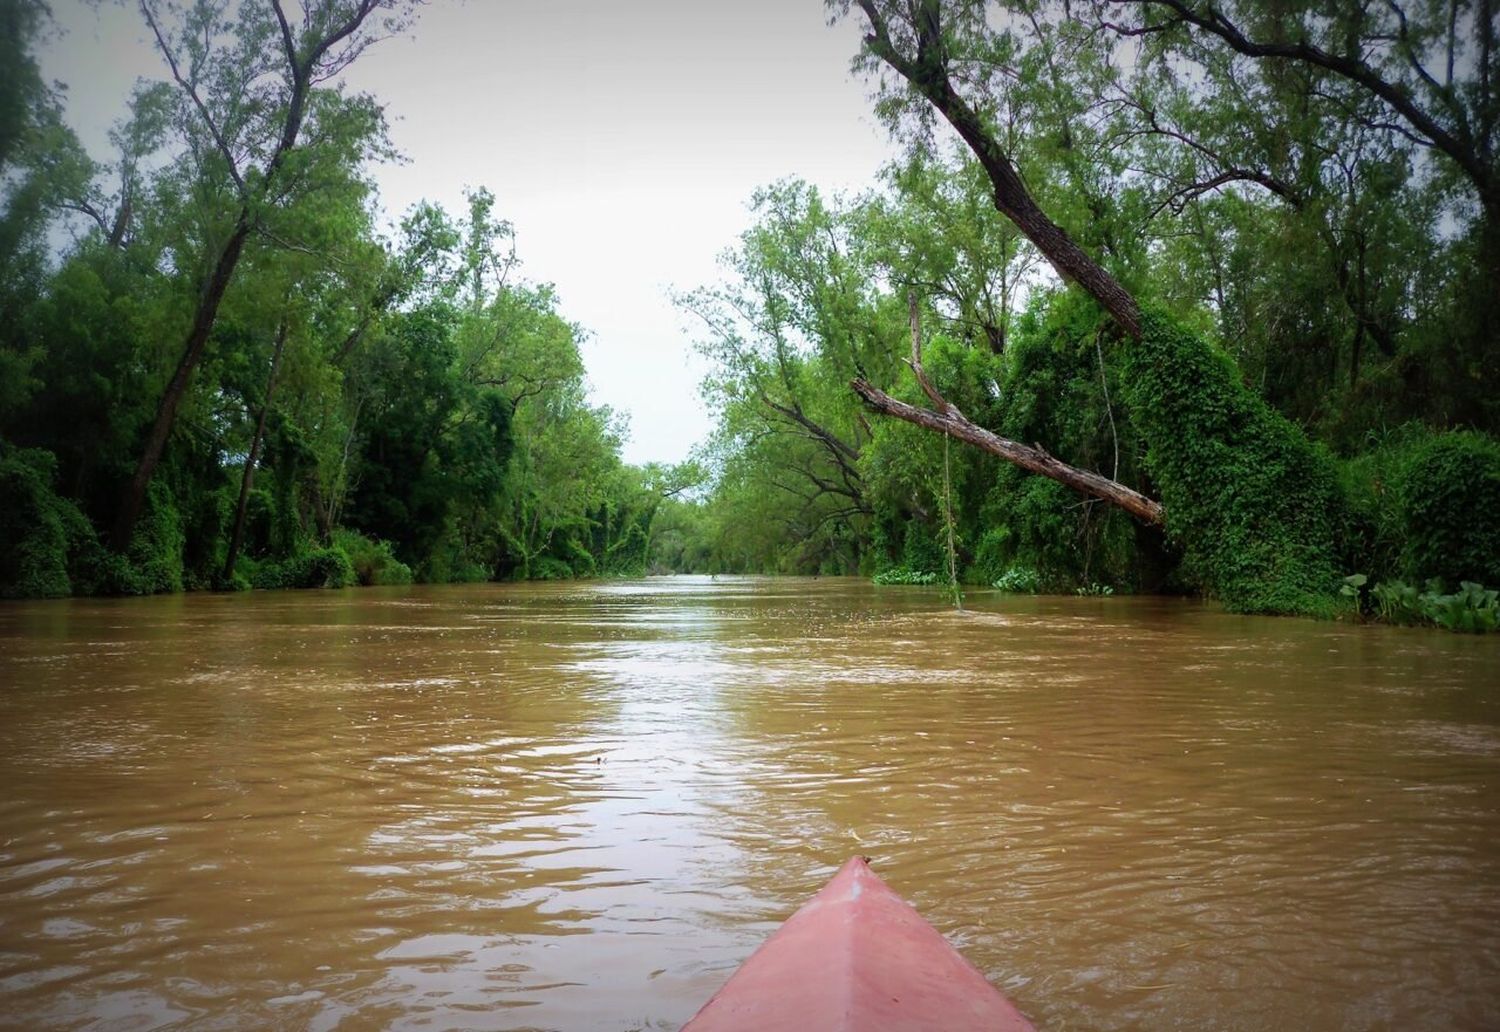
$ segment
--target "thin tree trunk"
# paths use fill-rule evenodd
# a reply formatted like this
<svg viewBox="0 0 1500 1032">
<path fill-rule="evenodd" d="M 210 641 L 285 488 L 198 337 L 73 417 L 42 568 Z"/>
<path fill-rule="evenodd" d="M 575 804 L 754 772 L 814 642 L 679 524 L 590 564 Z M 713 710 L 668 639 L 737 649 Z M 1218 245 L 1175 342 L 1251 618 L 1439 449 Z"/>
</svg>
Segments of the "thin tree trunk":
<svg viewBox="0 0 1500 1032">
<path fill-rule="evenodd" d="M 263 403 L 243 470 L 230 541 L 223 571 L 223 579 L 226 585 L 231 581 L 242 544 L 249 496 L 253 487 L 254 473 L 262 445 L 269 412 L 273 401 L 279 367 L 288 333 L 288 320 L 283 316 L 278 330 Z"/>
<path fill-rule="evenodd" d="M 222 153 L 241 198 L 240 214 L 200 298 L 180 361 L 158 405 L 157 413 L 137 467 L 123 494 L 110 542 L 115 552 L 126 552 L 149 486 L 174 423 L 175 416 L 211 334 L 221 302 L 255 222 L 255 208 L 269 199 L 275 200 L 280 172 L 290 151 L 296 146 L 319 64 L 335 46 L 351 38 L 380 4 L 380 0 L 358 0 L 342 20 L 323 26 L 323 36 L 303 40 L 304 51 L 299 49 L 296 33 L 283 11 L 281 0 L 271 0 L 270 5 L 280 29 L 291 87 L 279 134 L 253 197 L 220 128 L 199 97 L 191 76 L 185 78 L 149 1 L 139 0 L 141 10 L 178 85 L 190 97 Z"/>
<path fill-rule="evenodd" d="M 158 465 L 175 420 L 175 416 L 205 349 L 214 325 L 219 307 L 250 233 L 250 214 L 248 208 L 243 209 L 232 233 L 222 250 L 201 296 L 178 365 L 159 402 L 155 418 L 134 473 L 124 492 L 111 538 L 112 547 L 121 554 L 128 549 L 133 529 L 142 508 L 148 487 Z"/>
</svg>

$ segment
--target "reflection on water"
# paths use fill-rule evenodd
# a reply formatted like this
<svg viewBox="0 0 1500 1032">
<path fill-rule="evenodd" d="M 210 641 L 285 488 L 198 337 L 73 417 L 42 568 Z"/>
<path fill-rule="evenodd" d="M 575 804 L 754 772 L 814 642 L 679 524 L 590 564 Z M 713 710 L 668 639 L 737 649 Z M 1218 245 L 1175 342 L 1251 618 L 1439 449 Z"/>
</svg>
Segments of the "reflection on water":
<svg viewBox="0 0 1500 1032">
<path fill-rule="evenodd" d="M 975 598 L 965 613 L 944 608 L 937 593 L 848 582 L 674 579 L 613 585 L 451 587 L 23 604 L 0 606 L 0 1025 L 27 1027 L 674 1029 L 693 1012 L 747 953 L 851 854 L 861 853 L 1044 1028 L 1480 1028 L 1500 1026 L 1500 642 L 1413 631 L 1231 617 L 1179 600 Z"/>
</svg>

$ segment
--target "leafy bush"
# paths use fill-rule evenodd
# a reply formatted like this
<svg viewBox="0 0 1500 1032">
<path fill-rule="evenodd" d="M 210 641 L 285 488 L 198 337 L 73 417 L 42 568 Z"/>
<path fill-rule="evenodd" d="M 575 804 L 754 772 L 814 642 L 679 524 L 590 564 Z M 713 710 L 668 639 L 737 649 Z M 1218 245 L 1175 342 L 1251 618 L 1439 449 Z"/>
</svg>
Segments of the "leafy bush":
<svg viewBox="0 0 1500 1032">
<path fill-rule="evenodd" d="M 1500 583 L 1500 441 L 1475 432 L 1453 432 L 1434 436 L 1414 448 L 1404 469 L 1399 488 L 1399 500 L 1404 523 L 1406 573 L 1435 576 L 1449 583 L 1468 581 Z"/>
<path fill-rule="evenodd" d="M 305 552 L 279 562 L 267 561 L 256 564 L 249 576 L 253 587 L 263 589 L 294 588 L 341 588 L 355 584 L 355 571 L 347 554 L 337 546 Z"/>
<path fill-rule="evenodd" d="M 183 590 L 185 535 L 180 514 L 171 491 L 159 477 L 152 481 L 148 489 L 144 508 L 136 524 L 128 553 L 133 576 L 127 593 L 136 594 L 177 593 Z"/>
<path fill-rule="evenodd" d="M 1459 591 L 1451 594 L 1423 594 L 1422 599 L 1424 614 L 1437 625 L 1448 630 L 1469 633 L 1493 632 L 1500 628 L 1500 606 L 1497 602 L 1500 591 L 1484 588 L 1478 583 L 1466 581 L 1461 583 Z"/>
<path fill-rule="evenodd" d="M 1405 515 L 1402 507 L 1400 487 L 1414 449 L 1433 436 L 1426 427 L 1412 423 L 1387 432 L 1370 442 L 1363 453 L 1338 464 L 1342 495 L 1345 501 L 1342 526 L 1338 529 L 1339 559 L 1344 568 L 1364 571 L 1373 582 L 1411 575 L 1405 560 Z"/>
<path fill-rule="evenodd" d="M 1126 394 L 1134 421 L 1149 444 L 1146 461 L 1166 509 L 1168 535 L 1181 545 L 1190 574 L 1234 612 L 1333 616 L 1336 606 L 1335 528 L 1341 524 L 1342 501 L 1332 457 L 1244 385 L 1233 361 L 1222 351 L 1160 311 L 1143 310 L 1141 340 L 1126 346 Z"/>
<path fill-rule="evenodd" d="M 1423 621 L 1423 610 L 1421 602 L 1421 594 L 1417 588 L 1401 580 L 1397 579 L 1376 584 L 1370 591 L 1375 601 L 1376 611 L 1380 619 L 1386 622 L 1401 625 L 1417 624 Z"/>
<path fill-rule="evenodd" d="M 1077 587 L 1074 592 L 1077 596 L 1094 596 L 1105 597 L 1114 595 L 1114 590 L 1112 586 L 1091 582 L 1091 583 Z"/>
<path fill-rule="evenodd" d="M 938 574 L 931 572 L 914 571 L 905 567 L 893 567 L 877 573 L 873 579 L 873 583 L 880 586 L 901 585 L 931 585 L 938 582 Z"/>
<path fill-rule="evenodd" d="M 936 579 L 936 571 L 946 569 L 947 565 L 940 546 L 933 530 L 918 520 L 912 520 L 906 523 L 902 559 L 899 568 L 914 572 L 929 573 Z M 926 580 L 919 583 L 931 583 Z"/>
<path fill-rule="evenodd" d="M 66 510 L 74 506 L 56 494 L 52 485 L 57 460 L 51 452 L 33 449 L 0 451 L 0 543 L 0 597 L 62 597 L 72 592 L 69 574 L 69 539 Z"/>
<path fill-rule="evenodd" d="M 987 425 L 1010 440 L 1045 443 L 1048 450 L 1074 465 L 1107 472 L 1125 483 L 1139 484 L 1143 477 L 1136 457 L 1144 450 L 1123 399 L 1119 351 L 1102 347 L 1108 319 L 1098 306 L 1076 290 L 1049 293 L 1039 292 L 1011 329 L 990 404 L 968 414 L 977 419 L 987 411 Z M 1087 500 L 1057 482 L 997 461 L 983 471 L 983 493 L 975 508 L 978 527 L 969 535 L 976 543 L 967 578 L 990 585 L 1016 567 L 1036 573 L 1036 590 L 1065 592 L 1096 580 L 1148 589 L 1160 588 L 1166 571 L 1176 565 L 1177 557 L 1164 555 L 1161 532 L 1142 529 L 1128 514 L 1104 503 Z"/>
<path fill-rule="evenodd" d="M 565 580 L 570 579 L 574 576 L 572 568 L 566 561 L 550 556 L 542 556 L 535 559 L 530 565 L 529 574 L 530 579 L 539 580 Z"/>
<path fill-rule="evenodd" d="M 1372 589 L 1379 617 L 1385 621 L 1397 624 L 1431 624 L 1452 631 L 1471 633 L 1482 633 L 1500 630 L 1500 591 L 1485 588 L 1479 583 L 1464 580 L 1456 593 L 1445 593 L 1441 579 L 1432 578 L 1423 591 L 1401 580 L 1383 582 Z"/>
<path fill-rule="evenodd" d="M 392 585 L 410 584 L 413 579 L 412 569 L 395 557 L 390 542 L 367 537 L 355 531 L 342 529 L 334 532 L 332 536 L 333 545 L 348 556 L 356 583 L 363 586 Z"/>
<path fill-rule="evenodd" d="M 993 587 L 1002 591 L 1013 593 L 1037 593 L 1041 588 L 1042 583 L 1040 575 L 1034 570 L 1022 567 L 1011 567 L 992 582 Z"/>
</svg>

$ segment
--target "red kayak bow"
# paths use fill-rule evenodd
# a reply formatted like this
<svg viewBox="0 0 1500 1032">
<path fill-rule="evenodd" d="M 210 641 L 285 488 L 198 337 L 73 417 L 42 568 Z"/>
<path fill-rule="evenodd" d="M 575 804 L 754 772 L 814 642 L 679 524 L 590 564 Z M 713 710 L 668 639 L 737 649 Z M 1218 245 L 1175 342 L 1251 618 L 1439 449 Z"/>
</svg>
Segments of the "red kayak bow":
<svg viewBox="0 0 1500 1032">
<path fill-rule="evenodd" d="M 1034 1029 L 1015 1007 L 934 928 L 875 875 L 863 858 L 850 859 L 827 885 L 771 935 L 685 1027 L 682 1032 L 786 1032 L 816 1029 L 820 1032 L 1019 1032 Z"/>
</svg>

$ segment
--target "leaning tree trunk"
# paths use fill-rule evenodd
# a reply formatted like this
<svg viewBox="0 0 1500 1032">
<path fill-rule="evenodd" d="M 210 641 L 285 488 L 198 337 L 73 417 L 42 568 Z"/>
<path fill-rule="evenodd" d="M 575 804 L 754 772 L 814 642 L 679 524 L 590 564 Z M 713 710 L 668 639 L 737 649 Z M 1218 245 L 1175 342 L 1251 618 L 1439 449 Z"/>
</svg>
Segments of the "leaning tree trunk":
<svg viewBox="0 0 1500 1032">
<path fill-rule="evenodd" d="M 1094 472 L 1069 465 L 1055 458 L 1039 446 L 1030 446 L 1007 439 L 973 423 L 950 405 L 946 413 L 923 409 L 892 398 L 863 380 L 854 380 L 852 387 L 874 410 L 941 433 L 996 455 L 1026 470 L 1055 480 L 1081 493 L 1110 502 L 1148 524 L 1159 525 L 1163 524 L 1163 507 L 1160 503 L 1124 485 Z"/>
<path fill-rule="evenodd" d="M 248 208 L 243 211 L 222 251 L 200 298 L 181 358 L 159 402 L 155 418 L 139 460 L 122 498 L 110 542 L 115 550 L 122 553 L 127 550 L 149 486 L 175 422 L 176 414 L 202 356 L 215 323 L 220 304 L 237 265 L 250 232 L 250 214 Z"/>
<path fill-rule="evenodd" d="M 916 58 L 907 58 L 898 52 L 874 0 L 856 0 L 870 21 L 871 33 L 865 40 L 867 48 L 901 75 L 946 118 L 977 157 L 994 187 L 994 205 L 1031 240 L 1065 280 L 1075 282 L 1092 295 L 1130 338 L 1140 339 L 1140 308 L 1131 293 L 1078 246 L 1060 226 L 1050 220 L 1031 197 L 1012 162 L 975 111 L 954 89 L 948 77 L 942 45 L 939 0 L 922 0 L 913 21 L 917 44 Z M 1114 504 L 1147 524 L 1163 525 L 1163 507 L 1159 502 L 1102 475 L 1063 463 L 1038 446 L 1009 441 L 973 423 L 939 393 L 924 375 L 921 364 L 919 328 L 914 296 L 912 300 L 913 370 L 936 409 L 922 409 L 894 399 L 862 378 L 850 385 L 876 411 L 939 432 L 992 453 L 1031 472 L 1051 478 L 1079 492 Z"/>
<path fill-rule="evenodd" d="M 873 0 L 857 0 L 870 22 L 871 34 L 864 39 L 868 49 L 903 77 L 945 117 L 975 155 L 994 187 L 994 202 L 997 210 L 1009 218 L 1043 254 L 1065 280 L 1076 282 L 1095 298 L 1131 338 L 1140 337 L 1140 315 L 1137 300 L 1042 211 L 1024 185 L 1014 165 L 976 111 L 955 90 L 948 76 L 940 23 L 939 0 L 921 0 L 914 22 L 917 41 L 916 58 L 903 57 L 893 44 L 885 21 Z"/>
<path fill-rule="evenodd" d="M 230 542 L 223 570 L 222 579 L 226 585 L 231 582 L 242 543 L 249 497 L 253 487 L 254 473 L 264 438 L 265 430 L 275 391 L 279 367 L 288 333 L 288 324 L 284 315 L 278 330 L 263 402 L 244 467 L 234 518 Z"/>
<path fill-rule="evenodd" d="M 173 426 L 176 414 L 211 334 L 221 302 L 256 221 L 256 209 L 275 193 L 283 166 L 297 142 L 306 116 L 308 100 L 325 58 L 342 68 L 363 46 L 351 41 L 369 16 L 381 5 L 381 0 L 358 0 L 342 18 L 320 24 L 320 35 L 299 34 L 289 22 L 279 0 L 271 0 L 270 6 L 278 25 L 291 86 L 276 140 L 252 191 L 219 126 L 197 93 L 198 67 L 185 76 L 149 2 L 140 0 L 140 8 L 176 83 L 191 100 L 214 141 L 240 194 L 239 216 L 199 300 L 177 367 L 159 403 L 156 416 L 135 470 L 122 496 L 110 542 L 115 552 L 126 553 L 148 489 Z M 342 43 L 353 47 L 341 56 L 330 52 Z"/>
</svg>

